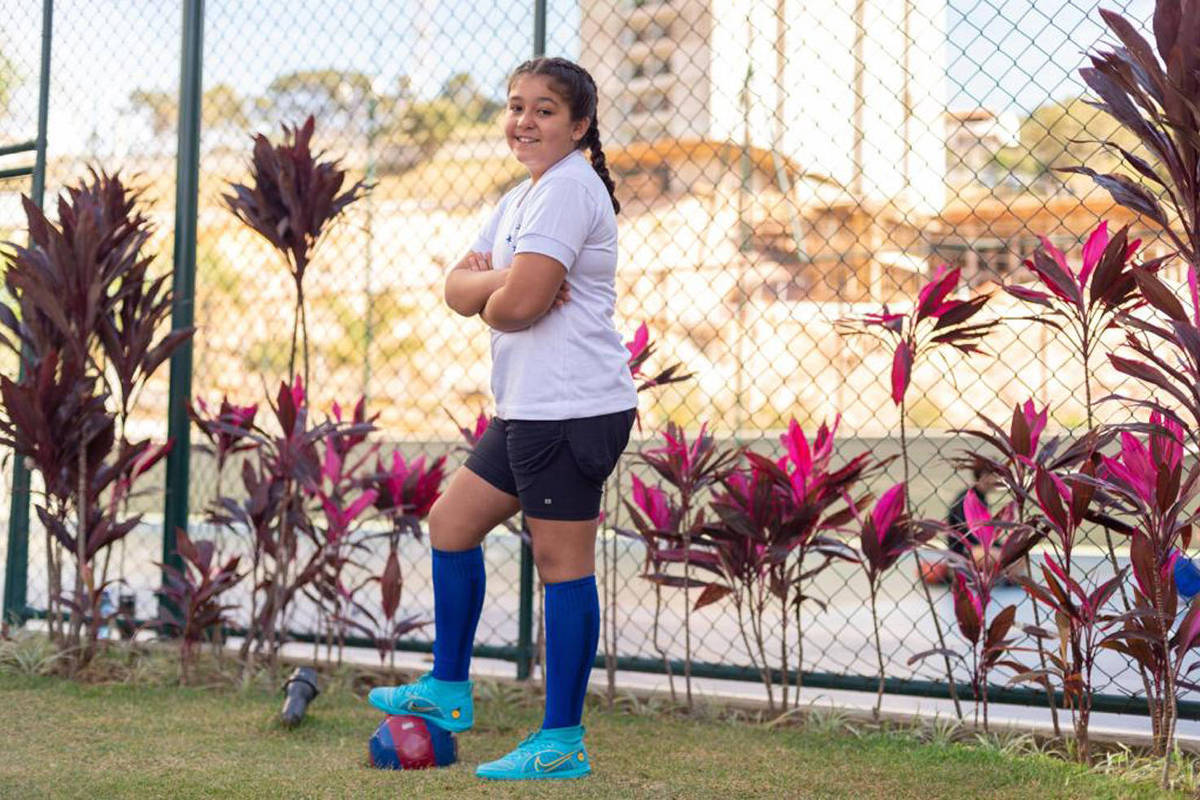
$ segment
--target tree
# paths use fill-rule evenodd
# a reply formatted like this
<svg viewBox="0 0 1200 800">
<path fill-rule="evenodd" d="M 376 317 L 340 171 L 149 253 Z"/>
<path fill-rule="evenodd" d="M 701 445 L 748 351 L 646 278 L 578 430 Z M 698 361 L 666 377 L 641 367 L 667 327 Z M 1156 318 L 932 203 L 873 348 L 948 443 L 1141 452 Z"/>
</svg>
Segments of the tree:
<svg viewBox="0 0 1200 800">
<path fill-rule="evenodd" d="M 475 78 L 469 73 L 461 72 L 453 75 L 444 82 L 437 97 L 448 101 L 461 110 L 462 116 L 473 122 L 484 122 L 490 120 L 503 105 L 488 97 L 481 91 Z"/>
<path fill-rule="evenodd" d="M 1138 152 L 1137 138 L 1121 128 L 1112 118 L 1093 107 L 1082 96 L 1043 104 L 1022 121 L 1019 131 L 1019 145 L 997 154 L 998 159 L 1028 183 L 1050 191 L 1056 191 L 1067 180 L 1066 176 L 1054 172 L 1055 168 L 1086 162 L 1099 172 L 1110 172 L 1120 163 L 1120 155 L 1105 150 L 1095 143 L 1098 138 L 1114 141 L 1127 149 Z"/>
<path fill-rule="evenodd" d="M 281 74 L 272 81 L 259 104 L 260 109 L 272 124 L 301 119 L 311 114 L 321 119 L 323 128 L 347 132 L 364 129 L 366 104 L 372 92 L 372 80 L 366 73 L 325 68 L 313 70 L 302 70 Z"/>
<path fill-rule="evenodd" d="M 154 135 L 162 136 L 175 128 L 178 110 L 176 95 L 171 92 L 149 89 L 134 89 L 129 96 L 129 102 L 134 112 L 146 115 Z"/>
<path fill-rule="evenodd" d="M 245 99 L 239 95 L 236 89 L 228 84 L 221 83 L 213 86 L 203 93 L 202 104 L 202 120 L 205 128 L 225 128 L 249 129 L 250 122 Z"/>
</svg>

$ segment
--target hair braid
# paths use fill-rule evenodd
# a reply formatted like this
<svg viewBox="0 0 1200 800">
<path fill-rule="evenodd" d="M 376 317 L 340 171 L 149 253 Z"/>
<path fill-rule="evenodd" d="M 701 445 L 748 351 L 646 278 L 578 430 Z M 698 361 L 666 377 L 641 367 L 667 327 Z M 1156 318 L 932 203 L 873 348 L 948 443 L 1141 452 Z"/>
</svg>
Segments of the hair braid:
<svg viewBox="0 0 1200 800">
<path fill-rule="evenodd" d="M 608 190 L 615 214 L 619 213 L 621 206 L 615 195 L 615 183 L 609 172 L 600 139 L 597 121 L 593 118 L 591 125 L 580 143 L 589 150 L 592 166 Z"/>
</svg>

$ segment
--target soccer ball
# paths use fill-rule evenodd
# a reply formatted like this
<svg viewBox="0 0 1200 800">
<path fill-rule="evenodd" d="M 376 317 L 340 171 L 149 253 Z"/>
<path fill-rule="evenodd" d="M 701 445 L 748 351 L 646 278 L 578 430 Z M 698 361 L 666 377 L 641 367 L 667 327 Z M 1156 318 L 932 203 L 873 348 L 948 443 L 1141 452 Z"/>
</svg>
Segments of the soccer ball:
<svg viewBox="0 0 1200 800">
<path fill-rule="evenodd" d="M 409 715 L 390 715 L 383 720 L 369 740 L 369 762 L 372 767 L 384 769 L 420 769 L 453 764 L 457 758 L 457 743 L 452 733 L 422 718 Z"/>
</svg>

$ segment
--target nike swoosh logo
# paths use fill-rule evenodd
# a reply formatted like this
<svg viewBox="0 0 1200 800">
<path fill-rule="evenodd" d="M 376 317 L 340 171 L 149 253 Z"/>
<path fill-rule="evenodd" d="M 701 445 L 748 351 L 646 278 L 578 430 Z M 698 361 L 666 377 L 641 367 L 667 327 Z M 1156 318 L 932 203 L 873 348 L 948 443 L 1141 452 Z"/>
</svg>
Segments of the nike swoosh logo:
<svg viewBox="0 0 1200 800">
<path fill-rule="evenodd" d="M 437 712 L 438 710 L 437 705 L 430 705 L 422 704 L 416 701 L 408 700 L 404 707 L 407 710 L 419 713 L 426 713 Z"/>
<path fill-rule="evenodd" d="M 549 771 L 557 768 L 574 756 L 574 751 L 565 754 L 549 762 L 542 762 L 540 754 L 535 757 L 534 766 L 535 771 Z"/>
</svg>

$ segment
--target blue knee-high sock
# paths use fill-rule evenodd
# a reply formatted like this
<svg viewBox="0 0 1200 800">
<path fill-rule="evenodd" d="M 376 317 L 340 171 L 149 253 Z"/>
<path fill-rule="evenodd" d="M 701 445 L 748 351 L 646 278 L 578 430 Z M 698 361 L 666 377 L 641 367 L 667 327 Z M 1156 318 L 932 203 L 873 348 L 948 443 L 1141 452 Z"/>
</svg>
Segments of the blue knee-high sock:
<svg viewBox="0 0 1200 800">
<path fill-rule="evenodd" d="M 546 708 L 542 728 L 558 728 L 580 725 L 588 680 L 595 658 L 599 636 L 600 613 L 595 575 L 590 575 L 576 580 L 545 584 L 546 674 Z"/>
<path fill-rule="evenodd" d="M 433 678 L 446 681 L 464 681 L 468 679 L 473 642 L 483 603 L 486 580 L 482 547 L 464 551 L 452 551 L 432 550 L 432 571 L 435 611 L 435 629 Z"/>
</svg>

